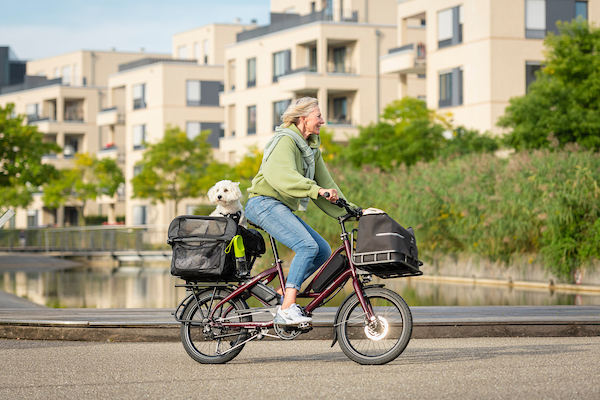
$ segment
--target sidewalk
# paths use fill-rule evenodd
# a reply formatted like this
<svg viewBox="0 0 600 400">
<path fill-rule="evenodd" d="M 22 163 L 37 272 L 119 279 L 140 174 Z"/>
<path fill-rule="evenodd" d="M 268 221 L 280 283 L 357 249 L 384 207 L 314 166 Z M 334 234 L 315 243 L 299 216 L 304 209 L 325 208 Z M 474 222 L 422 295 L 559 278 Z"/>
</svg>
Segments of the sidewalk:
<svg viewBox="0 0 600 400">
<path fill-rule="evenodd" d="M 600 336 L 600 306 L 488 306 L 454 307 L 411 307 L 414 323 L 413 338 L 517 337 Z M 171 314 L 175 309 L 76 309 L 16 308 L 0 308 L 0 338 L 99 341 L 179 341 L 179 324 Z M 302 335 L 298 339 L 329 340 L 333 339 L 333 322 L 337 308 L 323 307 L 314 312 L 314 328 L 310 333 Z"/>
</svg>

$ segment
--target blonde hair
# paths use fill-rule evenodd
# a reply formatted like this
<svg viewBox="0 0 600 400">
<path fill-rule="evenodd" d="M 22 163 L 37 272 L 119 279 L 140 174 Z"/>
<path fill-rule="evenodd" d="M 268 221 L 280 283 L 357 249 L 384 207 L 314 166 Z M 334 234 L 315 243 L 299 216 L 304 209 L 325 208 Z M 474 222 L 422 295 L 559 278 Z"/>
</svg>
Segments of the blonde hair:
<svg viewBox="0 0 600 400">
<path fill-rule="evenodd" d="M 286 110 L 282 115 L 281 119 L 283 123 L 283 127 L 287 128 L 292 124 L 298 124 L 300 117 L 305 117 L 309 115 L 316 106 L 318 106 L 318 99 L 311 97 L 302 97 L 293 102 Z"/>
</svg>

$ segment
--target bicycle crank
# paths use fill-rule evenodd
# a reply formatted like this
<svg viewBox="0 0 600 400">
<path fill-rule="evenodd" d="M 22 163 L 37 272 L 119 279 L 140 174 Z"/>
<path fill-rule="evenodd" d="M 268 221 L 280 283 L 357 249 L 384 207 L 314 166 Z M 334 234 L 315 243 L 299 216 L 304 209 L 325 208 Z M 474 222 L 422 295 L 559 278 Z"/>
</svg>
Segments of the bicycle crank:
<svg viewBox="0 0 600 400">
<path fill-rule="evenodd" d="M 312 324 L 306 322 L 300 324 L 296 326 L 284 325 L 274 324 L 273 326 L 274 330 L 278 337 L 284 340 L 293 340 L 302 333 L 306 333 L 313 329 Z"/>
</svg>

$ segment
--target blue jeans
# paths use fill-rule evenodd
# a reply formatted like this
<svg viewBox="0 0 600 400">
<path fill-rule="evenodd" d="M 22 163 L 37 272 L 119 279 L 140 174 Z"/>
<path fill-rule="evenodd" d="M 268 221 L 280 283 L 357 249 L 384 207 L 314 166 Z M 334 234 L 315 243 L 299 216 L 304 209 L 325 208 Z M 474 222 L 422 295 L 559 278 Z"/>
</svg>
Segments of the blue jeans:
<svg viewBox="0 0 600 400">
<path fill-rule="evenodd" d="M 281 202 L 271 197 L 257 196 L 249 199 L 246 204 L 245 209 L 246 218 L 262 228 L 279 242 L 291 249 L 296 253 L 291 263 L 285 287 L 300 290 L 302 283 L 322 265 L 331 256 L 331 249 L 329 245 L 319 234 Z"/>
</svg>

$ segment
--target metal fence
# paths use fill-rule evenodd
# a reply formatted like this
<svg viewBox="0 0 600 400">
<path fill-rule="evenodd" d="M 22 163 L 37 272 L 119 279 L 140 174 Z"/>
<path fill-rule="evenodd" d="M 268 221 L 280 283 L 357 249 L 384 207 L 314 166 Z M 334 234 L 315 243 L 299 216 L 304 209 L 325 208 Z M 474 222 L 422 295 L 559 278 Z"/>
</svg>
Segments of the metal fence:
<svg viewBox="0 0 600 400">
<path fill-rule="evenodd" d="M 93 227 L 69 228 L 41 228 L 17 229 L 0 229 L 0 251 L 16 251 L 78 253 L 85 254 L 101 252 L 111 253 L 132 251 L 136 252 L 153 251 L 165 251 L 170 250 L 170 246 L 166 245 L 168 226 L 135 226 L 131 227 L 121 226 L 117 227 L 111 226 Z"/>
</svg>

